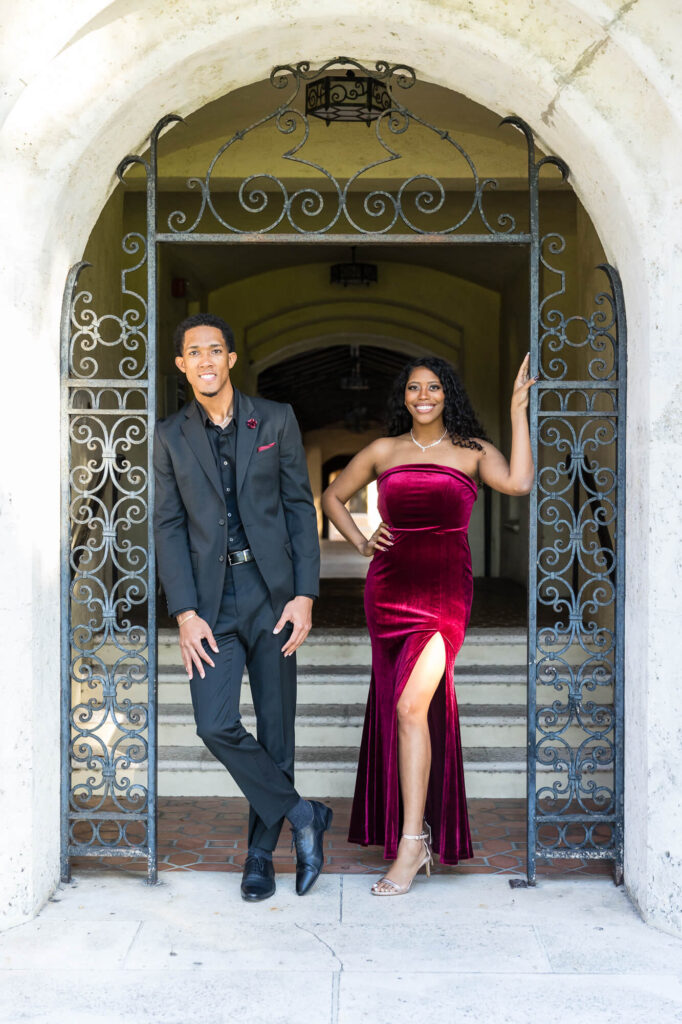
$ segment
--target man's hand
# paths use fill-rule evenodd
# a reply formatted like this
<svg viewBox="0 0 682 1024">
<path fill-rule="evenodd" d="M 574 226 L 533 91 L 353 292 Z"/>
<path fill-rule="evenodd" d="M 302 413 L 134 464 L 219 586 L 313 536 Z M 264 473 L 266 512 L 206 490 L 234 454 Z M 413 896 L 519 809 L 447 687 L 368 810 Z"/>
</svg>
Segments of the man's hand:
<svg viewBox="0 0 682 1024">
<path fill-rule="evenodd" d="M 191 681 L 195 666 L 201 678 L 205 678 L 205 673 L 202 661 L 215 668 L 214 663 L 204 649 L 202 640 L 206 639 L 210 647 L 216 653 L 220 652 L 208 623 L 196 614 L 184 614 L 178 617 L 180 648 L 184 666 Z"/>
<path fill-rule="evenodd" d="M 291 622 L 293 626 L 292 634 L 283 647 L 282 652 L 285 657 L 291 655 L 303 642 L 307 636 L 312 626 L 312 611 L 313 599 L 303 596 L 297 596 L 287 603 L 284 608 L 282 614 L 273 631 L 274 634 L 278 634 L 287 622 Z"/>
</svg>

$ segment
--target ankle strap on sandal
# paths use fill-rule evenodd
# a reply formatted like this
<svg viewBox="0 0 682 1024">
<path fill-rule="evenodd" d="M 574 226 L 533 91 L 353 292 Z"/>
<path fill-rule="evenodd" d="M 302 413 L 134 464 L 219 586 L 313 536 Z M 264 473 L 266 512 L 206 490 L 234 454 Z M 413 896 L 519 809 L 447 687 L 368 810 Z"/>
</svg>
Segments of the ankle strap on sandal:
<svg viewBox="0 0 682 1024">
<path fill-rule="evenodd" d="M 405 838 L 413 840 L 427 840 L 429 837 L 429 833 L 423 832 L 417 835 L 414 835 L 403 833 L 401 838 Z"/>
</svg>

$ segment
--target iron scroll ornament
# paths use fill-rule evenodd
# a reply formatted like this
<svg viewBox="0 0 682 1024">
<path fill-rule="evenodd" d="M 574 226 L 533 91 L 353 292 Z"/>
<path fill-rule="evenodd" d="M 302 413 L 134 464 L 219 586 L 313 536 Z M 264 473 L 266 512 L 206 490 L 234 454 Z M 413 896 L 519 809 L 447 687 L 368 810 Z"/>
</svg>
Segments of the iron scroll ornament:
<svg viewBox="0 0 682 1024">
<path fill-rule="evenodd" d="M 186 180 L 187 189 L 199 193 L 198 207 L 192 217 L 182 208 L 169 213 L 164 240 L 184 240 L 191 236 L 213 236 L 222 232 L 258 236 L 289 231 L 304 235 L 323 235 L 338 231 L 383 236 L 398 230 L 444 237 L 468 230 L 510 241 L 517 240 L 517 218 L 511 211 L 499 213 L 493 224 L 485 210 L 485 193 L 499 188 L 497 179 L 480 177 L 472 157 L 448 130 L 440 129 L 401 103 L 395 94 L 413 88 L 417 76 L 411 67 L 378 61 L 372 70 L 350 58 L 340 57 L 312 70 L 309 62 L 274 67 L 269 82 L 277 90 L 289 89 L 286 99 L 269 114 L 235 133 L 218 148 L 203 177 L 192 176 Z M 391 88 L 391 104 L 372 124 L 378 156 L 342 181 L 328 168 L 305 155 L 312 138 L 310 116 L 295 106 L 305 84 L 322 78 L 327 70 L 340 66 L 353 68 Z M 439 227 L 435 218 L 447 219 L 448 190 L 440 179 L 426 170 L 408 175 L 392 189 L 365 186 L 372 173 L 404 158 L 396 144 L 410 130 L 420 129 L 449 148 L 454 166 L 464 169 L 470 180 L 470 196 L 461 212 Z M 233 151 L 255 133 L 266 128 L 274 129 L 273 147 L 278 138 L 296 137 L 293 145 L 277 155 L 295 170 L 319 175 L 320 184 L 291 188 L 284 179 L 266 170 L 250 174 L 226 192 L 212 187 L 223 160 L 228 161 Z M 185 119 L 170 113 L 155 126 L 151 141 L 154 155 L 162 129 Z M 532 131 L 520 118 L 508 117 L 500 123 L 519 127 L 534 148 Z M 140 156 L 129 156 L 118 167 L 119 178 L 132 163 L 147 164 Z M 551 155 L 538 161 L 537 173 L 544 164 L 553 163 L 563 171 L 565 164 Z"/>
<path fill-rule="evenodd" d="M 541 303 L 539 317 L 539 363 L 541 370 L 532 433 L 537 471 L 531 506 L 530 559 L 532 588 L 537 596 L 530 609 L 528 738 L 529 746 L 529 866 L 538 858 L 561 859 L 580 858 L 612 860 L 616 882 L 623 880 L 623 640 L 625 535 L 624 531 L 626 330 L 622 289 L 616 269 L 602 265 L 610 287 L 596 295 L 595 311 L 589 316 L 567 316 L 553 303 L 564 293 L 564 282 Z M 556 615 L 554 625 L 537 625 L 543 607 Z M 556 254 L 564 248 L 555 235 L 543 239 Z M 583 367 L 583 375 L 576 380 L 576 367 Z M 543 264 L 556 272 L 544 254 Z"/>
<path fill-rule="evenodd" d="M 71 856 L 143 857 L 150 882 L 156 879 L 155 811 L 156 799 L 155 607 L 153 550 L 149 538 L 149 509 L 153 499 L 150 475 L 150 378 L 147 300 L 130 282 L 147 263 L 147 237 L 134 233 L 124 236 L 122 248 L 131 265 L 121 271 L 121 295 L 129 307 L 120 315 L 96 313 L 90 292 L 79 289 L 79 278 L 89 265 L 84 261 L 72 268 L 66 285 L 62 324 L 62 878 L 69 878 Z"/>
</svg>

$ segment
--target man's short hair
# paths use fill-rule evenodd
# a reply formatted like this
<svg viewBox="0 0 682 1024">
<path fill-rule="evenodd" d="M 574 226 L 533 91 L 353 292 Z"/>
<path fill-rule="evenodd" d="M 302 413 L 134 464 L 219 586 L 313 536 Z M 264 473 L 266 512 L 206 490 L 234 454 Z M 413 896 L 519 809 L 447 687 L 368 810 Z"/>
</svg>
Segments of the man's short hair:
<svg viewBox="0 0 682 1024">
<path fill-rule="evenodd" d="M 174 332 L 173 339 L 176 356 L 182 357 L 185 333 L 192 328 L 200 326 L 207 326 L 214 327 L 220 330 L 226 343 L 228 352 L 232 352 L 235 348 L 234 335 L 232 330 L 225 320 L 216 315 L 208 313 L 199 313 L 187 317 L 178 324 Z"/>
</svg>

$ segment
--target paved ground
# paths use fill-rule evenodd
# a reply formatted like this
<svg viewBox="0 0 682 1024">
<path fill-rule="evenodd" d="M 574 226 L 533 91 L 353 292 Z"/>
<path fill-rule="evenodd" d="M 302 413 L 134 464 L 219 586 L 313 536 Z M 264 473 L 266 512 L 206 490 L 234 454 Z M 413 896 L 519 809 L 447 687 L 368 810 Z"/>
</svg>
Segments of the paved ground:
<svg viewBox="0 0 682 1024">
<path fill-rule="evenodd" d="M 160 871 L 242 871 L 247 848 L 248 804 L 243 798 L 166 798 L 159 798 L 158 829 L 158 862 Z M 524 875 L 526 842 L 525 800 L 515 799 L 469 799 L 468 803 L 474 857 L 454 867 L 436 865 L 434 871 L 447 874 L 496 873 Z M 364 848 L 347 842 L 351 799 L 336 798 L 324 800 L 334 809 L 334 823 L 325 838 L 327 871 L 337 873 L 380 873 L 386 868 L 381 848 Z M 611 868 L 607 861 L 552 861 L 539 864 L 538 870 L 541 875 L 597 874 L 610 876 Z M 146 872 L 145 859 L 116 860 L 75 858 L 75 868 L 110 867 L 114 870 Z M 276 870 L 284 873 L 294 871 L 294 862 L 290 847 L 290 831 L 285 827 L 275 855 Z M 102 839 L 107 837 L 106 822 L 101 828 Z M 82 833 L 87 840 L 88 831 L 85 827 Z M 112 840 L 117 830 L 112 827 Z"/>
<path fill-rule="evenodd" d="M 534 890 L 511 890 L 507 876 L 465 875 L 418 880 L 409 895 L 381 900 L 369 894 L 367 876 L 326 874 L 306 898 L 295 897 L 292 876 L 282 876 L 274 899 L 254 906 L 242 903 L 235 875 L 204 872 L 165 873 L 159 886 L 148 888 L 137 875 L 88 872 L 75 876 L 33 922 L 0 935 L 0 1021 L 4 1024 L 130 1024 L 419 1024 L 426 1021 L 492 1024 L 525 1024 L 542 1019 L 561 1024 L 593 1019 L 601 1024 L 662 1024 L 682 1020 L 682 941 L 644 926 L 623 892 L 605 878 L 546 879 Z"/>
</svg>

